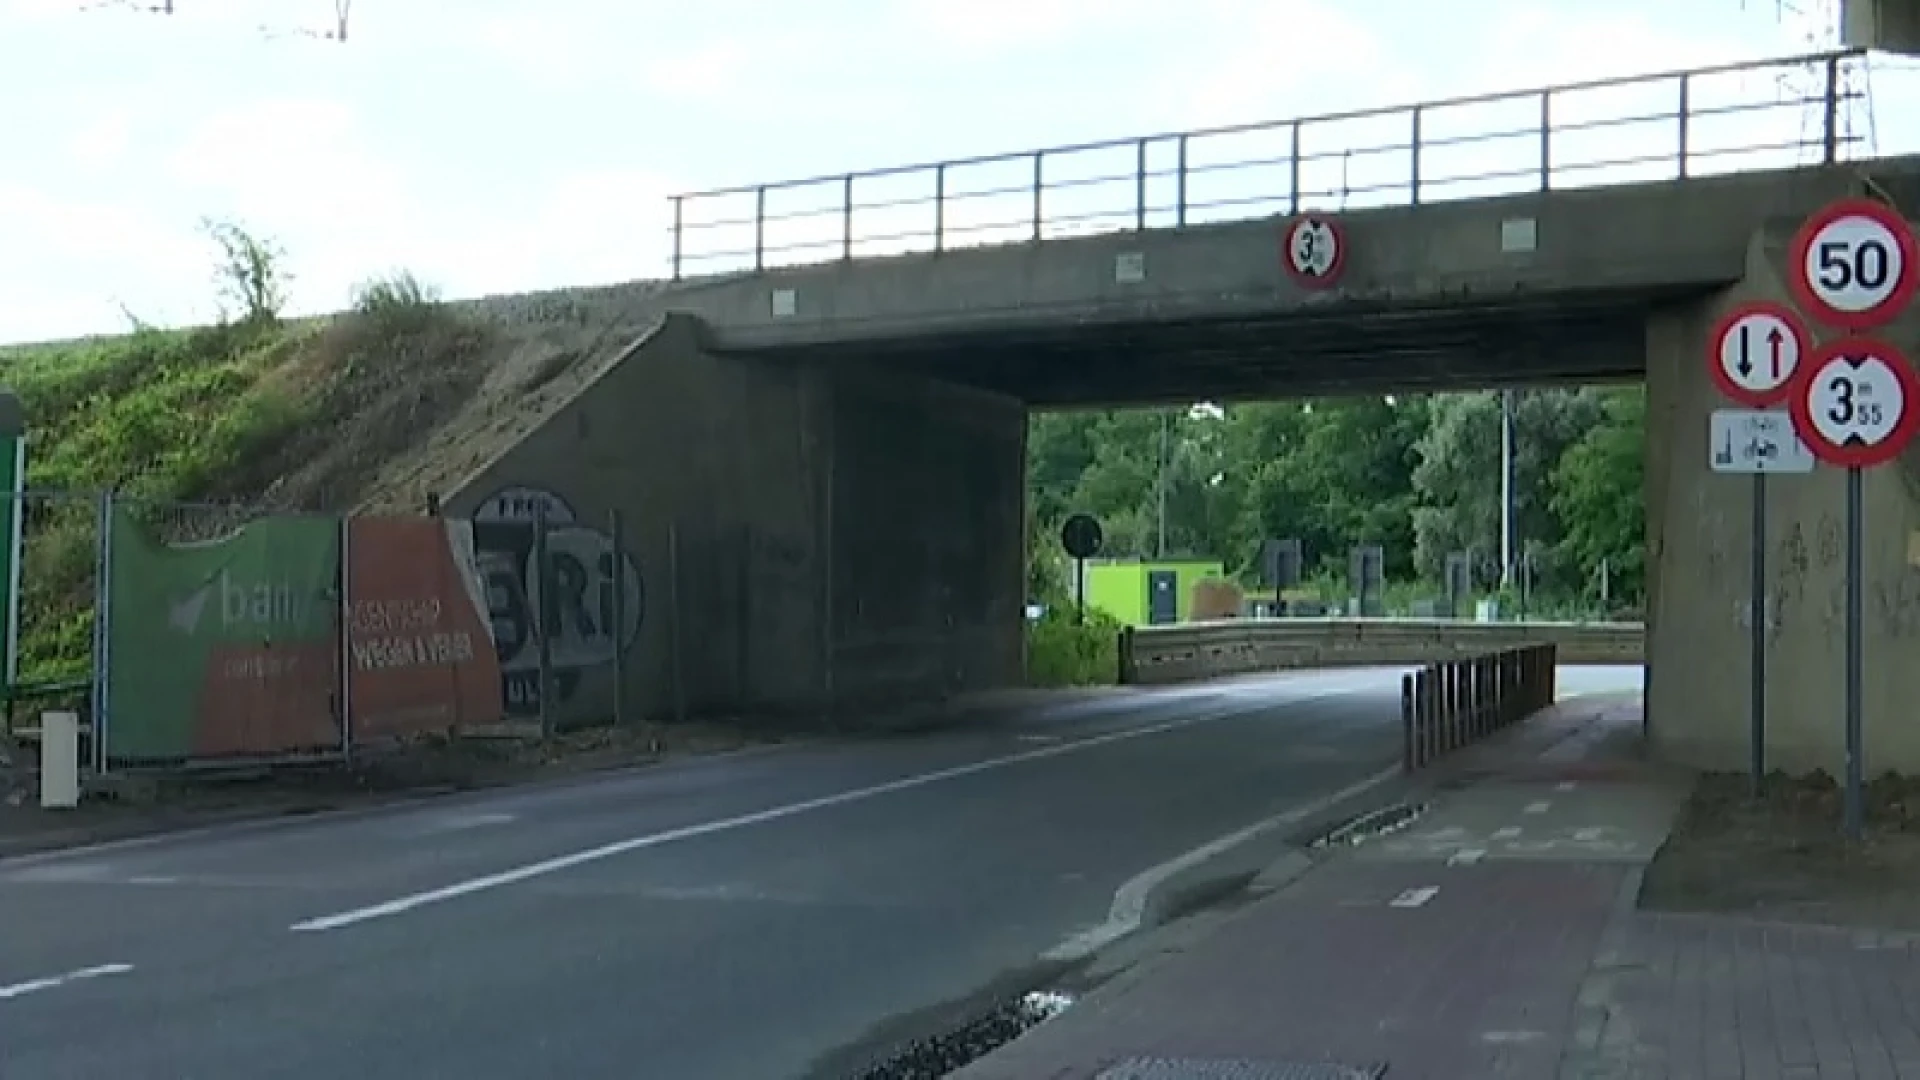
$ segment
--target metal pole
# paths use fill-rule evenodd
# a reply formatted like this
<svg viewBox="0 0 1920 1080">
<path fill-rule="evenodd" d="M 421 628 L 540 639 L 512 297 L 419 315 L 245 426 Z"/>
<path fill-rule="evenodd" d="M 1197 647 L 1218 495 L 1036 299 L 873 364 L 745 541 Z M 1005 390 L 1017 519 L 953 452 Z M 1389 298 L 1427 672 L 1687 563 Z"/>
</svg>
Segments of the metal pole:
<svg viewBox="0 0 1920 1080">
<path fill-rule="evenodd" d="M 1183 133 L 1177 139 L 1176 192 L 1176 225 L 1183 228 L 1187 223 L 1188 197 L 1188 154 L 1189 136 Z"/>
<path fill-rule="evenodd" d="M 1295 215 L 1299 214 L 1301 199 L 1301 124 L 1296 120 L 1290 127 L 1290 150 L 1289 154 L 1290 186 L 1289 213 Z"/>
<path fill-rule="evenodd" d="M 1685 180 L 1689 175 L 1691 93 L 1691 76 L 1682 74 L 1679 84 L 1678 128 L 1677 133 L 1678 177 Z"/>
<path fill-rule="evenodd" d="M 1755 799 L 1760 798 L 1765 772 L 1766 670 L 1765 645 L 1767 631 L 1766 588 L 1766 477 L 1763 472 L 1753 476 L 1750 608 L 1751 612 L 1750 669 L 1750 793 Z"/>
<path fill-rule="evenodd" d="M 1826 81 L 1824 100 L 1823 160 L 1825 164 L 1833 164 L 1838 160 L 1839 140 L 1840 61 L 1838 55 L 1827 58 L 1825 69 Z"/>
<path fill-rule="evenodd" d="M 678 282 L 682 277 L 683 251 L 683 221 L 684 199 L 680 195 L 672 198 L 673 212 L 672 279 Z"/>
<path fill-rule="evenodd" d="M 674 716 L 676 723 L 684 723 L 686 719 L 685 681 L 682 660 L 682 641 L 679 552 L 677 523 L 670 523 L 668 537 L 669 575 L 670 656 Z"/>
<path fill-rule="evenodd" d="M 353 753 L 352 668 L 351 551 L 351 516 L 342 515 L 339 524 L 337 583 L 338 595 L 336 611 L 338 644 L 338 685 L 341 750 L 344 758 L 350 761 Z"/>
<path fill-rule="evenodd" d="M 1043 238 L 1043 197 L 1044 183 L 1043 172 L 1044 152 L 1035 152 L 1033 156 L 1032 199 L 1032 232 L 1031 239 L 1037 242 Z"/>
<path fill-rule="evenodd" d="M 626 590 L 626 559 L 622 516 L 617 508 L 609 510 L 609 532 L 612 567 L 612 586 L 611 637 L 614 651 L 613 718 L 615 726 L 623 726 L 625 722 L 625 695 L 627 675 L 625 629 L 628 616 Z"/>
<path fill-rule="evenodd" d="M 754 268 L 756 272 L 764 271 L 766 187 L 756 189 L 756 197 L 754 231 Z"/>
<path fill-rule="evenodd" d="M 944 250 L 944 237 L 946 190 L 946 164 L 935 165 L 934 224 L 934 252 L 939 253 Z"/>
<path fill-rule="evenodd" d="M 843 186 L 842 229 L 842 258 L 849 261 L 852 257 L 853 235 L 853 214 L 854 204 L 853 199 L 854 177 L 851 173 L 844 178 Z"/>
<path fill-rule="evenodd" d="M 1156 487 L 1156 507 L 1157 527 L 1156 558 L 1164 559 L 1166 555 L 1167 519 L 1167 470 L 1169 453 L 1170 425 L 1170 413 L 1162 412 Z"/>
<path fill-rule="evenodd" d="M 1145 138 L 1138 140 L 1136 150 L 1136 231 L 1144 231 L 1147 226 L 1147 216 L 1148 142 Z"/>
<path fill-rule="evenodd" d="M 1075 602 L 1075 625 L 1084 623 L 1086 578 L 1085 571 L 1085 560 L 1081 558 L 1075 558 L 1075 584 L 1074 588 Z"/>
<path fill-rule="evenodd" d="M 1423 109 L 1416 105 L 1411 110 L 1410 166 L 1410 203 L 1417 206 L 1420 202 L 1421 172 L 1421 157 Z"/>
<path fill-rule="evenodd" d="M 549 562 L 547 510 L 545 500 L 535 500 L 533 549 L 534 573 L 533 623 L 537 647 L 536 695 L 542 738 L 549 739 L 554 735 L 556 726 L 551 703 L 552 678 L 551 631 L 555 620 L 549 618 L 554 607 Z"/>
<path fill-rule="evenodd" d="M 1541 91 L 1539 109 L 1540 130 L 1539 135 L 1539 187 L 1542 192 L 1550 190 L 1552 166 L 1551 151 L 1552 142 L 1551 91 Z"/>
<path fill-rule="evenodd" d="M 1501 461 L 1500 472 L 1501 494 L 1501 589 L 1512 587 L 1515 571 L 1515 515 L 1514 511 L 1515 489 L 1515 412 L 1514 391 L 1501 390 Z"/>
<path fill-rule="evenodd" d="M 105 774 L 110 771 L 110 724 L 112 667 L 113 579 L 113 524 L 115 516 L 113 493 L 110 489 L 101 493 L 97 511 L 97 552 L 93 679 L 91 730 L 94 765 L 96 773 Z"/>
<path fill-rule="evenodd" d="M 1862 690 L 1863 686 L 1862 627 L 1862 526 L 1863 508 L 1862 469 L 1855 467 L 1847 470 L 1846 507 L 1847 543 L 1845 565 L 1846 624 L 1845 645 L 1845 740 L 1846 746 L 1845 833 L 1848 839 L 1858 841 L 1863 834 Z"/>
</svg>

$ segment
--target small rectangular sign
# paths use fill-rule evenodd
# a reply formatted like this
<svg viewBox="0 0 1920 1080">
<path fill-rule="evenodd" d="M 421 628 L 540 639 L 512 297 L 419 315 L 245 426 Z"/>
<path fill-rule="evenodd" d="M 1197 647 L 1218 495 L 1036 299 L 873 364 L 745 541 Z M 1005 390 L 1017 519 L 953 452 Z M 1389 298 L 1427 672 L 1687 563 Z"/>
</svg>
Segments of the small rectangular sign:
<svg viewBox="0 0 1920 1080">
<path fill-rule="evenodd" d="M 1793 430 L 1788 412 L 1772 410 L 1720 409 L 1711 412 L 1709 456 L 1712 472 L 1744 474 L 1807 473 L 1813 470 L 1816 459 Z"/>
</svg>

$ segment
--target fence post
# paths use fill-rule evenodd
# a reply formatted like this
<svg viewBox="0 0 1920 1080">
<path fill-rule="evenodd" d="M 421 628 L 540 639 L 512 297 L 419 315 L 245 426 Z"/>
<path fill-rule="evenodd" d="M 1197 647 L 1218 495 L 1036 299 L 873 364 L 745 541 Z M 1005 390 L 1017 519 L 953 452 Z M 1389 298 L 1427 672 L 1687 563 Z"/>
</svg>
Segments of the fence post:
<svg viewBox="0 0 1920 1080">
<path fill-rule="evenodd" d="M 1545 192 L 1551 190 L 1551 176 L 1552 164 L 1551 149 L 1552 145 L 1551 90 L 1543 90 L 1540 95 L 1539 107 L 1540 137 L 1539 156 L 1540 178 L 1540 191 Z"/>
<path fill-rule="evenodd" d="M 1831 55 L 1825 60 L 1825 77 L 1823 140 L 1823 163 L 1831 165 L 1839 159 L 1839 105 L 1841 93 L 1840 60 L 1839 55 Z"/>
<path fill-rule="evenodd" d="M 1423 107 L 1416 105 L 1411 110 L 1410 157 L 1410 203 L 1417 206 L 1420 202 Z"/>
<path fill-rule="evenodd" d="M 843 219 L 842 258 L 849 261 L 852 259 L 853 232 L 853 214 L 854 204 L 853 200 L 854 180 L 853 174 L 846 174 L 843 183 L 843 200 L 842 215 Z"/>
<path fill-rule="evenodd" d="M 672 242 L 672 280 L 676 281 L 682 280 L 683 249 L 683 220 L 684 198 L 677 195 L 672 198 L 673 209 Z"/>
<path fill-rule="evenodd" d="M 1290 126 L 1290 152 L 1289 156 L 1290 184 L 1289 213 L 1295 215 L 1300 212 L 1301 196 L 1301 123 L 1296 120 Z"/>
<path fill-rule="evenodd" d="M 946 191 L 946 165 L 943 163 L 935 166 L 934 220 L 934 251 L 937 255 L 944 250 L 944 226 Z"/>
<path fill-rule="evenodd" d="M 626 591 L 626 562 L 622 516 L 618 508 L 609 509 L 609 538 L 612 551 L 612 637 L 614 652 L 613 720 L 616 727 L 625 726 L 625 687 L 627 672 L 625 626 L 628 617 Z"/>
<path fill-rule="evenodd" d="M 1044 185 L 1043 172 L 1044 152 L 1036 151 L 1033 155 L 1032 200 L 1032 232 L 1031 239 L 1036 242 L 1041 241 L 1043 234 L 1043 195 Z"/>
<path fill-rule="evenodd" d="M 1176 227 L 1184 227 L 1187 223 L 1188 195 L 1188 157 L 1189 135 L 1181 134 L 1177 141 L 1176 190 Z"/>
<path fill-rule="evenodd" d="M 1143 138 L 1138 140 L 1136 148 L 1136 231 L 1145 231 L 1147 224 L 1147 208 L 1148 140 Z"/>
<path fill-rule="evenodd" d="M 108 488 L 99 496 L 97 516 L 97 560 L 96 582 L 91 732 L 94 767 L 97 773 L 104 774 L 110 771 L 110 721 L 112 590 L 112 524 L 114 515 L 113 492 Z"/>
<path fill-rule="evenodd" d="M 671 670 L 673 712 L 676 723 L 684 724 L 686 716 L 685 684 L 682 657 L 682 615 L 679 556 L 679 541 L 677 523 L 670 521 L 668 527 L 670 664 Z"/>
<path fill-rule="evenodd" d="M 337 689 L 342 757 L 351 762 L 353 747 L 352 711 L 351 588 L 351 515 L 342 515 L 339 520 L 338 535 L 338 563 L 336 579 L 337 599 L 336 607 L 338 660 Z"/>
<path fill-rule="evenodd" d="M 754 225 L 755 229 L 754 250 L 754 271 L 759 272 L 764 270 L 765 240 L 765 225 L 766 187 L 762 186 L 756 189 L 756 203 Z"/>
<path fill-rule="evenodd" d="M 556 731 L 556 720 L 551 706 L 552 662 L 549 614 L 553 606 L 549 561 L 547 507 L 544 499 L 535 499 L 534 504 L 534 532 L 532 557 L 535 565 L 533 611 L 537 651 L 536 693 L 542 740 L 551 739 Z"/>
<path fill-rule="evenodd" d="M 1691 92 L 1691 74 L 1681 74 L 1679 82 L 1679 95 L 1677 137 L 1678 167 L 1677 174 L 1679 179 L 1686 179 L 1689 175 Z"/>
<path fill-rule="evenodd" d="M 1401 675 L 1400 680 L 1400 772 L 1405 773 L 1412 773 L 1418 763 L 1413 758 L 1413 675 Z"/>
</svg>

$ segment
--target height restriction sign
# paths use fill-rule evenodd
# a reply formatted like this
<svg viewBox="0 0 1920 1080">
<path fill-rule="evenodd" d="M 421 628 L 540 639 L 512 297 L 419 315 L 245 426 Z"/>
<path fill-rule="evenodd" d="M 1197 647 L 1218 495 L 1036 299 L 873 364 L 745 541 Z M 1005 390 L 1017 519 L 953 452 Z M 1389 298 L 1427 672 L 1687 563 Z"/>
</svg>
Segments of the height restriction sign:
<svg viewBox="0 0 1920 1080">
<path fill-rule="evenodd" d="M 1831 465 L 1857 469 L 1879 465 L 1897 456 L 1912 438 L 1920 415 L 1920 384 L 1906 358 L 1887 342 L 1853 337 L 1833 342 L 1815 351 L 1807 360 L 1805 374 L 1790 396 L 1790 410 L 1796 432 L 1817 458 Z"/>
<path fill-rule="evenodd" d="M 1920 281 L 1920 255 L 1914 235 L 1900 212 L 1883 203 L 1862 197 L 1834 202 L 1808 218 L 1795 235 L 1789 253 L 1787 279 L 1796 300 L 1811 318 L 1842 330 L 1866 330 L 1892 321 L 1912 298 Z"/>
</svg>

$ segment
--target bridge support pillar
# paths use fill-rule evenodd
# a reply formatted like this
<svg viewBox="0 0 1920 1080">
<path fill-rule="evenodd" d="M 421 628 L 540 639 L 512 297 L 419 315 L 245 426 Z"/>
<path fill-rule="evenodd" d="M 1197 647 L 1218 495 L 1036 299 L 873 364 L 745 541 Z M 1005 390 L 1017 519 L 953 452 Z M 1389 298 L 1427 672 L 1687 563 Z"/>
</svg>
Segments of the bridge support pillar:
<svg viewBox="0 0 1920 1080">
<path fill-rule="evenodd" d="M 1648 726 L 1651 743 L 1663 757 L 1707 768 L 1741 771 L 1748 762 L 1750 618 L 1768 620 L 1768 762 L 1793 773 L 1820 768 L 1838 777 L 1843 761 L 1844 472 L 1822 466 L 1810 475 L 1775 477 L 1768 486 L 1766 611 L 1750 611 L 1751 486 L 1744 478 L 1709 471 L 1708 412 L 1732 406 L 1712 387 L 1704 361 L 1715 317 L 1735 303 L 1760 299 L 1789 302 L 1783 279 L 1786 246 L 1796 221 L 1778 221 L 1759 229 L 1749 247 L 1745 278 L 1719 295 L 1659 309 L 1647 325 L 1648 439 L 1645 476 L 1648 536 Z M 1866 765 L 1870 773 L 1920 770 L 1920 726 L 1913 713 L 1920 696 L 1920 476 L 1912 453 L 1908 460 L 1868 474 L 1865 539 Z M 1920 318 L 1909 317 L 1884 335 L 1913 355 L 1920 350 Z"/>
</svg>

